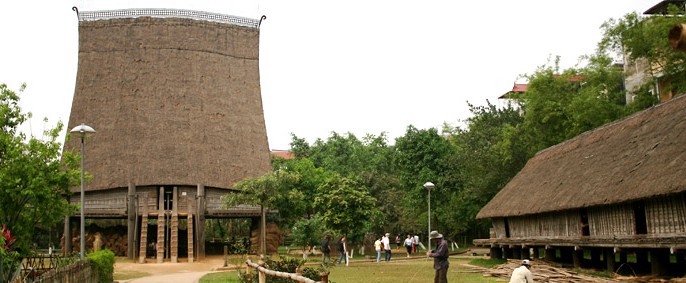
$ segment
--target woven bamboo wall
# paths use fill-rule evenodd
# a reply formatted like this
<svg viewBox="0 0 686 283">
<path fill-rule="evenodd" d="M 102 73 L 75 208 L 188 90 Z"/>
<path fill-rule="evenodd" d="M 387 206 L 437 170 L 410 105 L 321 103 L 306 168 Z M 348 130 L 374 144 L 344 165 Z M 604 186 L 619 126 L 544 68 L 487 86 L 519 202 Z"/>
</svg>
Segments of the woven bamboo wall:
<svg viewBox="0 0 686 283">
<path fill-rule="evenodd" d="M 593 207 L 588 209 L 590 236 L 605 236 L 609 237 L 614 236 L 621 236 L 634 235 L 636 234 L 634 230 L 635 220 L 633 210 L 630 204 L 617 204 L 612 205 Z"/>
<path fill-rule="evenodd" d="M 653 235 L 658 234 L 682 234 L 686 233 L 686 202 L 683 194 L 679 194 L 666 197 L 660 197 L 651 199 L 646 202 L 646 210 L 648 233 Z"/>
<path fill-rule="evenodd" d="M 270 159 L 260 91 L 259 62 L 259 29 L 193 19 L 140 17 L 79 22 L 79 59 L 76 86 L 68 128 L 84 123 L 95 128 L 97 132 L 86 140 L 85 169 L 93 178 L 86 185 L 87 191 L 126 187 L 131 183 L 137 186 L 181 185 L 194 186 L 202 184 L 208 187 L 229 188 L 237 181 L 247 176 L 258 176 L 270 170 Z M 79 149 L 78 138 L 65 143 L 65 150 Z"/>
<path fill-rule="evenodd" d="M 508 218 L 511 238 L 543 238 L 566 237 L 573 237 L 581 235 L 579 224 L 579 215 L 577 211 L 563 211 L 561 212 L 540 214 Z"/>
</svg>

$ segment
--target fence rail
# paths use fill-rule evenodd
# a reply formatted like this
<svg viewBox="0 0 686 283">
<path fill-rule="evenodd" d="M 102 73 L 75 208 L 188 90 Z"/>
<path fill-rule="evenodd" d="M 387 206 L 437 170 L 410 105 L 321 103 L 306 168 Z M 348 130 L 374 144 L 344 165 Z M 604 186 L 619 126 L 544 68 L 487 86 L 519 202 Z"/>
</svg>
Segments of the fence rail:
<svg viewBox="0 0 686 283">
<path fill-rule="evenodd" d="M 264 267 L 256 263 L 253 263 L 250 259 L 246 259 L 246 263 L 248 266 L 248 273 L 251 272 L 250 268 L 258 269 L 259 275 L 259 283 L 266 283 L 266 275 L 278 277 L 283 278 L 290 279 L 297 282 L 306 283 L 321 283 L 328 282 L 328 276 L 322 276 L 321 281 L 315 281 L 296 273 L 290 273 L 271 270 L 267 269 Z"/>
</svg>

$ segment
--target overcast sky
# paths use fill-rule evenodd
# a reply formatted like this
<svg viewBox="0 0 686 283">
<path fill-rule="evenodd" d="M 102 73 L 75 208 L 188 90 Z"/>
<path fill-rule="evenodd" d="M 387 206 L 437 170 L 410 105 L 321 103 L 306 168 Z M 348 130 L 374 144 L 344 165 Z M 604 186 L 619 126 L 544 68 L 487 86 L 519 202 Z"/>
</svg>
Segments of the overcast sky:
<svg viewBox="0 0 686 283">
<path fill-rule="evenodd" d="M 34 114 L 27 131 L 39 136 L 45 126 L 52 126 L 58 121 L 68 122 L 76 78 L 78 54 L 78 21 L 72 5 L 83 11 L 134 8 L 173 8 L 206 11 L 255 18 L 266 15 L 261 27 L 260 46 L 260 65 L 262 96 L 270 149 L 288 149 L 292 133 L 311 142 L 318 138 L 327 139 L 333 131 L 340 133 L 350 132 L 361 138 L 365 135 L 387 132 L 390 144 L 411 125 L 421 129 L 440 128 L 444 121 L 455 126 L 470 116 L 467 104 L 484 105 L 487 99 L 496 104 L 498 96 L 511 89 L 520 74 L 533 72 L 552 56 L 560 55 L 563 69 L 575 66 L 580 55 L 593 53 L 601 36 L 600 25 L 610 18 L 620 18 L 633 11 L 641 13 L 659 2 L 642 0 L 609 0 L 545 1 L 541 0 L 495 1 L 401 1 L 350 0 L 344 1 L 227 0 L 223 1 L 114 1 L 15 0 L 0 2 L 0 36 L 0 81 L 16 91 L 24 81 L 28 86 L 21 99 L 23 110 Z M 42 122 L 43 117 L 50 119 L 47 125 Z"/>
</svg>

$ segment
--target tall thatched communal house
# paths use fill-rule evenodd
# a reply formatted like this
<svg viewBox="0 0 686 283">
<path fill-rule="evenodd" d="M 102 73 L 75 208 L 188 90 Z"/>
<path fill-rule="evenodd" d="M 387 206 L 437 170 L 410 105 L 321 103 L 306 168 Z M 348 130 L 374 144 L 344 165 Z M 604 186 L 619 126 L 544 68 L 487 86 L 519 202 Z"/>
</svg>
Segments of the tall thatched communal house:
<svg viewBox="0 0 686 283">
<path fill-rule="evenodd" d="M 79 22 L 79 44 L 77 80 L 68 127 L 70 129 L 84 123 L 98 131 L 85 140 L 85 170 L 93 178 L 86 183 L 85 210 L 86 218 L 113 218 L 128 219 L 127 256 L 144 260 L 147 247 L 154 242 L 158 262 L 168 259 L 174 262 L 185 255 L 190 262 L 205 255 L 204 227 L 206 218 L 259 217 L 259 210 L 252 207 L 224 208 L 219 197 L 229 192 L 235 182 L 249 176 L 259 176 L 271 170 L 269 152 L 260 89 L 259 62 L 259 20 L 196 11 L 157 9 L 132 9 L 89 12 L 77 11 Z M 78 216 L 66 221 L 65 239 L 74 239 L 71 230 L 78 225 Z M 65 150 L 78 150 L 81 144 L 77 137 L 65 142 Z M 66 251 L 79 250 L 65 240 Z M 72 197 L 70 202 L 79 204 L 79 197 Z M 148 231 L 149 225 L 158 231 Z"/>
<path fill-rule="evenodd" d="M 681 96 L 622 120 L 585 133 L 570 140 L 542 151 L 535 155 L 526 165 L 477 215 L 478 219 L 490 218 L 494 224 L 490 239 L 477 239 L 474 244 L 491 248 L 491 256 L 495 258 L 539 258 L 541 250 L 545 259 L 585 267 L 606 268 L 611 271 L 625 272 L 631 270 L 662 275 L 684 272 L 686 247 L 686 177 L 686 96 Z"/>
</svg>

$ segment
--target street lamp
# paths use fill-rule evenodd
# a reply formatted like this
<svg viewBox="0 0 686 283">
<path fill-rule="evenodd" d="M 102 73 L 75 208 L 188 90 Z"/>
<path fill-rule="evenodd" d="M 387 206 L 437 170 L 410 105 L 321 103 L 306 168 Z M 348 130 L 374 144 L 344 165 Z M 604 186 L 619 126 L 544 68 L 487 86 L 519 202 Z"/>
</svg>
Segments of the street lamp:
<svg viewBox="0 0 686 283">
<path fill-rule="evenodd" d="M 431 241 L 430 237 L 431 229 L 430 221 L 431 217 L 430 216 L 431 212 L 430 205 L 431 193 L 430 195 L 431 190 L 436 186 L 431 182 L 427 182 L 422 186 L 427 189 L 428 193 L 428 197 L 427 201 L 428 205 L 428 238 L 427 236 L 428 244 L 428 250 L 431 251 Z"/>
<path fill-rule="evenodd" d="M 84 260 L 85 254 L 85 227 L 84 204 L 84 166 L 85 152 L 84 141 L 87 134 L 96 132 L 92 127 L 82 124 L 75 127 L 69 132 L 76 134 L 80 138 L 81 142 L 81 177 L 80 200 L 80 258 Z"/>
</svg>

